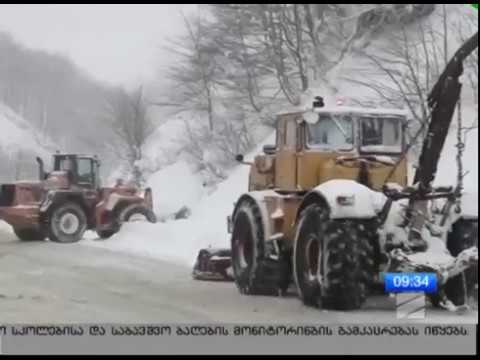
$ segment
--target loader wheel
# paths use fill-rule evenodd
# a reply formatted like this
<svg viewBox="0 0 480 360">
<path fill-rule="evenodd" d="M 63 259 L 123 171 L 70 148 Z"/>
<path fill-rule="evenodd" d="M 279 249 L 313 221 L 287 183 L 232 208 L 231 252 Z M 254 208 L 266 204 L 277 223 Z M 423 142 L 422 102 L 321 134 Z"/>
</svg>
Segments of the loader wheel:
<svg viewBox="0 0 480 360">
<path fill-rule="evenodd" d="M 84 233 L 87 227 L 87 219 L 84 211 L 79 205 L 69 202 L 54 208 L 50 215 L 49 226 L 49 239 L 54 242 L 63 243 L 72 243 L 77 242 L 82 239 Z"/>
<path fill-rule="evenodd" d="M 14 232 L 19 239 L 23 241 L 40 241 L 45 240 L 46 236 L 45 233 L 39 230 L 33 229 L 20 229 L 14 228 Z"/>
<path fill-rule="evenodd" d="M 448 280 L 445 286 L 445 293 L 448 299 L 452 301 L 457 306 L 464 304 L 466 300 L 471 299 L 478 303 L 478 266 L 473 266 L 460 274 Z M 478 246 L 478 220 L 458 220 L 454 225 L 447 239 L 447 248 L 453 256 L 457 256 L 462 251 L 473 246 Z M 465 299 L 465 289 L 467 298 Z"/>
<path fill-rule="evenodd" d="M 266 258 L 265 251 L 264 233 L 261 214 L 260 210 L 253 200 L 248 199 L 241 202 L 234 215 L 231 243 L 232 251 L 232 264 L 235 281 L 240 293 L 247 295 L 266 295 L 268 296 L 277 295 L 283 290 L 281 283 L 283 264 L 271 259 Z"/>
<path fill-rule="evenodd" d="M 366 227 L 361 222 L 352 220 L 329 220 L 327 210 L 319 204 L 312 204 L 302 212 L 297 228 L 294 246 L 294 277 L 300 297 L 305 305 L 327 309 L 342 310 L 351 310 L 360 308 L 366 299 L 367 293 L 373 282 L 374 276 L 374 249 L 370 242 Z"/>
<path fill-rule="evenodd" d="M 139 206 L 127 207 L 120 215 L 120 222 L 147 222 L 156 223 L 157 221 L 156 217 L 152 210 L 149 209 L 144 206 L 138 205 Z"/>
</svg>

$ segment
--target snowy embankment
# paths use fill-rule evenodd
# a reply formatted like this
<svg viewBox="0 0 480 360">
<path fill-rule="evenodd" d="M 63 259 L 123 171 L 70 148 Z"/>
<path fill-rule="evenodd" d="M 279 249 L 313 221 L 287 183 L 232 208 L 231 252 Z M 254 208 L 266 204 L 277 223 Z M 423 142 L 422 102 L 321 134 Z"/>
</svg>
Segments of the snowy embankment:
<svg viewBox="0 0 480 360">
<path fill-rule="evenodd" d="M 219 184 L 214 191 L 209 194 L 202 186 L 199 178 L 194 173 L 189 173 L 187 165 L 182 162 L 168 167 L 153 175 L 149 181 L 153 189 L 156 214 L 164 215 L 178 210 L 185 205 L 190 207 L 191 215 L 188 219 L 172 220 L 155 224 L 143 223 L 135 223 L 125 224 L 120 232 L 107 240 L 99 240 L 95 233 L 87 233 L 87 239 L 82 244 L 94 246 L 170 261 L 188 266 L 192 265 L 200 248 L 207 247 L 229 247 L 226 218 L 233 211 L 233 204 L 241 194 L 247 191 L 249 167 L 241 164 L 233 170 L 227 180 Z M 264 144 L 270 144 L 274 142 L 274 136 L 270 136 L 249 155 L 247 159 L 260 152 Z"/>
<path fill-rule="evenodd" d="M 35 155 L 46 157 L 49 153 L 39 142 L 34 130 L 28 122 L 4 104 L 0 103 L 0 183 L 6 179 L 11 179 L 13 170 L 10 165 L 19 161 L 16 155 L 20 150 L 28 156 L 32 156 L 31 163 L 35 164 L 34 159 Z M 11 233 L 11 227 L 7 224 L 0 220 L 0 233 Z"/>
</svg>

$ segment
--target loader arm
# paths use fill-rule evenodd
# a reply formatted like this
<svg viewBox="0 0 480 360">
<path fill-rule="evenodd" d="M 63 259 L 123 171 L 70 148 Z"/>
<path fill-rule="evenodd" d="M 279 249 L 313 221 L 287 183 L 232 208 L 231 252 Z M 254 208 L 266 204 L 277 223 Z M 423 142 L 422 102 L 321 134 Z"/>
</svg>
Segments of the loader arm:
<svg viewBox="0 0 480 360">
<path fill-rule="evenodd" d="M 478 46 L 478 32 L 463 44 L 450 61 L 429 95 L 428 100 L 428 104 L 431 110 L 431 120 L 428 127 L 427 136 L 424 141 L 416 173 L 414 179 L 414 184 L 418 184 L 418 188 L 420 192 L 428 192 L 435 177 L 439 161 L 455 110 L 456 105 L 460 97 L 462 85 L 459 79 L 463 72 L 463 62 Z"/>
</svg>

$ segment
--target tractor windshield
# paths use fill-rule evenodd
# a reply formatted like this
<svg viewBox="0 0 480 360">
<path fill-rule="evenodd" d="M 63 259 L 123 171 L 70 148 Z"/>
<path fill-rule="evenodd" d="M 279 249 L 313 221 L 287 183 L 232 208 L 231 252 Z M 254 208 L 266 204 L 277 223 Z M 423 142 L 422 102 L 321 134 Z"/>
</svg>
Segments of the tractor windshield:
<svg viewBox="0 0 480 360">
<path fill-rule="evenodd" d="M 403 143 L 401 121 L 396 118 L 370 117 L 360 117 L 361 137 L 361 151 L 365 152 L 386 153 L 401 153 Z"/>
<path fill-rule="evenodd" d="M 59 164 L 57 169 L 55 170 L 64 171 L 75 171 L 75 167 L 74 165 L 75 163 L 73 159 L 69 158 L 63 158 L 63 159 L 59 161 Z"/>
<path fill-rule="evenodd" d="M 325 148 L 335 150 L 341 150 L 348 151 L 353 149 L 353 122 L 351 116 L 347 115 L 327 114 L 320 114 L 318 122 L 307 124 L 307 145 L 311 148 Z"/>
</svg>

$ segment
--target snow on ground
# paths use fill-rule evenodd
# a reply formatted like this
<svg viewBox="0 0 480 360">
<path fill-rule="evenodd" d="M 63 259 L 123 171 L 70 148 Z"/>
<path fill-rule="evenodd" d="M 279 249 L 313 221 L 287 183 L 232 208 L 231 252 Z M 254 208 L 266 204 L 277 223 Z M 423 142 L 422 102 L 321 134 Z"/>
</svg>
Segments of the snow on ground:
<svg viewBox="0 0 480 360">
<path fill-rule="evenodd" d="M 7 223 L 1 220 L 0 221 L 0 233 L 1 235 L 5 234 L 9 234 L 13 233 L 13 230 L 11 226 Z"/>
<path fill-rule="evenodd" d="M 178 208 L 182 203 L 181 199 L 186 198 L 191 206 L 192 214 L 190 218 L 154 224 L 136 223 L 125 224 L 120 232 L 107 240 L 99 240 L 95 234 L 91 232 L 87 234 L 87 239 L 81 243 L 86 245 L 106 248 L 116 251 L 131 253 L 142 256 L 152 257 L 185 265 L 191 267 L 201 247 L 229 247 L 226 218 L 233 211 L 233 204 L 241 194 L 247 191 L 249 167 L 242 164 L 233 170 L 227 180 L 219 184 L 213 193 L 208 195 L 191 182 L 193 178 L 186 179 L 188 171 L 186 164 L 180 163 L 164 169 L 153 175 L 150 181 L 155 195 L 155 208 L 162 213 L 162 197 L 170 209 Z M 261 143 L 247 158 L 259 153 L 264 145 L 274 143 L 275 139 L 273 133 Z M 195 195 L 199 200 L 194 206 L 186 194 L 192 192 L 196 190 L 204 196 Z M 164 191 L 162 184 L 168 184 L 168 191 Z M 181 173 L 180 178 L 175 177 Z M 182 185 L 186 186 L 185 190 Z"/>
</svg>

